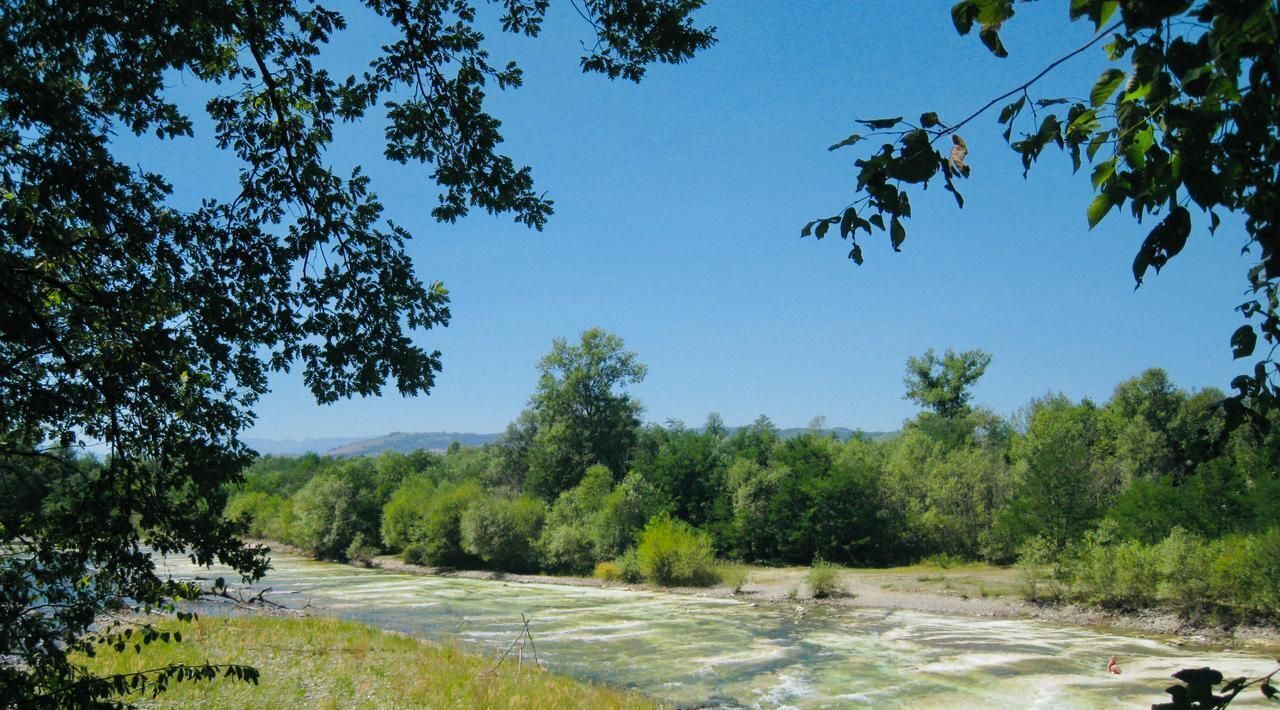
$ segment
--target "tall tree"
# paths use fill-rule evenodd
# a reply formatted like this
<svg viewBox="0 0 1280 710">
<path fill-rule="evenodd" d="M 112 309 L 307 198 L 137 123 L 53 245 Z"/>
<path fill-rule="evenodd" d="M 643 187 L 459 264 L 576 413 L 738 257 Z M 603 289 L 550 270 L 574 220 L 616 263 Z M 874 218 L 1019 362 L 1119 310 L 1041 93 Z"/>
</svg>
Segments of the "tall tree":
<svg viewBox="0 0 1280 710">
<path fill-rule="evenodd" d="M 1224 402 L 1230 427 L 1248 418 L 1262 426 L 1266 410 L 1280 407 L 1280 363 L 1273 357 L 1280 342 L 1280 175 L 1275 166 L 1280 144 L 1280 65 L 1274 48 L 1280 43 L 1280 6 L 1273 0 L 1074 0 L 1063 4 L 1071 21 L 1087 21 L 1097 30 L 1094 38 L 963 118 L 950 123 L 934 110 L 925 111 L 914 121 L 899 117 L 859 121 L 863 128 L 831 147 L 834 151 L 875 136 L 879 150 L 859 160 L 854 201 L 834 215 L 807 223 L 800 234 L 822 238 L 834 224 L 853 245 L 848 257 L 862 264 L 856 231 L 886 230 L 896 251 L 907 237 L 904 221 L 912 215 L 908 188 L 938 178 L 963 208 L 956 182 L 969 176 L 967 148 L 960 131 L 988 111 L 998 109 L 1004 137 L 1028 172 L 1050 145 L 1067 152 L 1076 171 L 1088 160 L 1095 197 L 1082 212 L 1090 228 L 1125 203 L 1133 218 L 1152 224 L 1132 263 L 1136 284 L 1179 254 L 1194 231 L 1214 233 L 1224 212 L 1241 214 L 1248 244 L 1258 261 L 1245 274 L 1250 295 L 1237 309 L 1249 321 L 1236 330 L 1230 342 L 1236 359 L 1253 356 L 1261 335 L 1264 356 L 1231 383 L 1237 394 Z M 961 0 L 952 6 L 952 18 L 960 35 L 976 30 L 981 41 L 997 58 L 1009 55 L 999 35 L 1015 16 L 1015 0 Z M 1060 64 L 1098 44 L 1111 64 L 1094 83 L 1074 93 L 1088 100 L 1032 96 L 1035 83 Z"/>
<path fill-rule="evenodd" d="M 603 464 L 619 479 L 625 472 L 626 463 L 639 433 L 641 407 L 622 388 L 643 381 L 647 369 L 634 352 L 625 350 L 622 338 L 594 327 L 581 333 L 578 345 L 570 345 L 564 338 L 555 338 L 551 351 L 537 364 L 540 374 L 537 388 L 529 403 L 537 418 L 537 429 L 531 449 L 527 487 L 545 499 L 553 500 L 562 492 L 575 486 L 590 465 Z"/>
<path fill-rule="evenodd" d="M 955 418 L 969 411 L 969 402 L 972 396 L 971 387 L 984 373 L 991 360 L 990 354 L 980 350 L 971 350 L 957 353 L 949 348 L 940 359 L 931 347 L 921 358 L 913 356 L 908 359 L 904 381 L 906 388 L 905 399 L 909 399 L 947 419 Z"/>
<path fill-rule="evenodd" d="M 298 367 L 318 402 L 379 393 L 390 380 L 404 394 L 426 393 L 440 368 L 440 355 L 415 343 L 413 334 L 449 322 L 448 296 L 442 284 L 423 282 L 403 249 L 409 233 L 389 221 L 361 169 L 339 175 L 326 157 L 339 122 L 385 118 L 386 156 L 395 162 L 424 164 L 439 191 L 433 217 L 450 223 L 476 207 L 540 229 L 552 206 L 534 187 L 530 171 L 499 151 L 501 123 L 486 109 L 487 89 L 519 86 L 520 68 L 491 62 L 474 7 L 463 0 L 367 0 L 366 6 L 393 34 L 364 72 L 343 77 L 327 71 L 329 42 L 347 26 L 342 14 L 318 4 L 279 0 L 160 2 L 141 0 L 47 2 L 17 0 L 0 5 L 0 356 L 0 576 L 0 697 L 17 705 L 84 704 L 108 697 L 130 680 L 88 678 L 67 656 L 91 645 L 90 626 L 110 600 L 126 597 L 148 605 L 174 590 L 157 579 L 149 552 L 188 553 L 201 564 L 221 560 L 250 578 L 265 569 L 262 550 L 245 549 L 221 514 L 226 489 L 253 454 L 239 439 L 272 372 Z M 576 4 L 600 39 L 581 60 L 583 69 L 638 81 L 650 62 L 683 62 L 714 39 L 689 19 L 701 0 L 587 0 Z M 239 184 L 178 210 L 169 180 L 120 159 L 118 134 L 163 140 L 196 136 L 197 122 L 169 87 L 197 82 L 207 89 L 208 139 L 239 161 Z M 501 0 L 498 23 L 503 31 L 538 35 L 548 0 Z M 68 453 L 85 442 L 99 442 L 107 454 L 101 465 L 84 464 Z"/>
</svg>

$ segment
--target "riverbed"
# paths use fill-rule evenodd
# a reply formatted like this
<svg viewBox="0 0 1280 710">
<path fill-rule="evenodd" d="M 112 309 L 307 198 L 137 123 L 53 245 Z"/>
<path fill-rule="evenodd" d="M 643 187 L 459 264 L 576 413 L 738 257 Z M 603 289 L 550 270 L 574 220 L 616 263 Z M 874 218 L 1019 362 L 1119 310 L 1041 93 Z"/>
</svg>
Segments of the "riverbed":
<svg viewBox="0 0 1280 710">
<path fill-rule="evenodd" d="M 1147 706 L 1161 700 L 1171 672 L 1183 667 L 1211 666 L 1231 675 L 1264 675 L 1276 666 L 1268 657 L 1191 645 L 1176 647 L 1163 637 L 1116 634 L 1022 619 L 983 619 L 901 610 L 768 603 L 643 591 L 409 575 L 321 562 L 276 552 L 272 570 L 254 588 L 271 587 L 270 599 L 312 613 L 341 617 L 434 640 L 458 640 L 481 652 L 497 655 L 520 634 L 522 613 L 529 621 L 534 644 L 524 652 L 557 673 L 634 689 L 669 703 L 734 707 L 838 707 L 853 706 L 1083 708 Z M 183 558 L 164 560 L 160 570 L 182 578 L 213 577 L 227 572 L 197 568 Z M 1117 655 L 1121 674 L 1107 674 L 1106 662 Z M 1248 707 L 1253 698 L 1244 696 L 1232 706 Z"/>
</svg>

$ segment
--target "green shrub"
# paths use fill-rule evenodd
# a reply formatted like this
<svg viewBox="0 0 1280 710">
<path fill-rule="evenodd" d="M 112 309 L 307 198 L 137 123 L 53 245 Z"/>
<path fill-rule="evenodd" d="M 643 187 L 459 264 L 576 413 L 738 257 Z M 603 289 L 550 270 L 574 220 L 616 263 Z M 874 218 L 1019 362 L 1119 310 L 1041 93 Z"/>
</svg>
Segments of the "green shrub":
<svg viewBox="0 0 1280 710">
<path fill-rule="evenodd" d="M 607 468 L 598 465 L 588 468 L 580 483 L 559 495 L 547 515 L 545 526 L 538 544 L 544 567 L 547 571 L 564 574 L 585 575 L 590 573 L 597 562 L 607 556 L 601 545 L 599 537 L 599 518 L 605 500 L 613 491 L 612 474 Z"/>
<path fill-rule="evenodd" d="M 716 565 L 710 536 L 694 528 L 684 521 L 673 519 L 664 515 L 652 518 L 643 532 L 636 552 L 640 569 L 646 580 L 662 586 L 708 586 L 716 582 Z"/>
<path fill-rule="evenodd" d="M 920 562 L 925 566 L 933 566 L 942 569 L 948 569 L 963 564 L 964 560 L 960 556 L 945 552 L 941 552 L 930 555 Z"/>
<path fill-rule="evenodd" d="M 614 563 L 605 561 L 597 564 L 593 573 L 594 577 L 603 582 L 614 582 L 622 579 L 622 573 L 620 567 Z"/>
<path fill-rule="evenodd" d="M 461 534 L 461 520 L 467 509 L 483 495 L 479 485 L 473 482 L 457 484 L 445 483 L 440 485 L 419 522 L 411 529 L 410 538 L 414 550 L 411 555 L 406 549 L 406 560 L 411 556 L 418 562 L 438 566 L 463 567 L 475 564 L 476 559 L 462 547 Z"/>
<path fill-rule="evenodd" d="M 292 543 L 294 536 L 294 526 L 293 503 L 291 499 L 258 491 L 243 491 L 230 496 L 223 515 L 230 520 L 237 520 L 245 525 L 244 532 L 251 537 Z"/>
<path fill-rule="evenodd" d="M 345 552 L 346 559 L 350 562 L 364 566 L 371 566 L 373 557 L 378 553 L 378 549 L 367 543 L 363 533 L 356 533 Z"/>
<path fill-rule="evenodd" d="M 590 573 L 596 563 L 595 544 L 589 530 L 583 525 L 561 524 L 554 526 L 548 525 L 544 530 L 538 544 L 544 569 L 550 572 L 562 574 L 583 575 Z"/>
<path fill-rule="evenodd" d="M 546 510 L 541 501 L 531 498 L 512 499 L 489 497 L 474 502 L 464 513 L 461 519 L 461 543 L 465 551 L 480 558 L 497 570 L 523 572 L 537 570 L 538 555 L 535 543 L 541 531 Z"/>
<path fill-rule="evenodd" d="M 740 593 L 747 582 L 749 577 L 746 569 L 739 565 L 721 565 L 716 572 L 720 582 L 730 588 L 734 594 Z"/>
<path fill-rule="evenodd" d="M 392 551 L 403 551 L 413 543 L 414 529 L 420 525 L 428 510 L 435 492 L 435 484 L 426 476 L 416 476 L 403 482 L 383 508 L 381 526 L 381 538 L 385 546 Z"/>
<path fill-rule="evenodd" d="M 1041 535 L 1036 535 L 1027 539 L 1018 547 L 1017 562 L 1021 584 L 1020 592 L 1027 601 L 1059 601 L 1067 595 L 1067 581 L 1061 558 L 1053 543 Z"/>
<path fill-rule="evenodd" d="M 1075 547 L 1073 558 L 1069 564 L 1072 597 L 1077 600 L 1105 607 L 1130 609 L 1151 606 L 1156 602 L 1160 579 L 1159 566 L 1154 548 L 1137 541 L 1111 541 L 1109 520 L 1098 529 L 1087 534 L 1083 543 Z"/>
<path fill-rule="evenodd" d="M 634 546 L 626 550 L 615 562 L 619 569 L 623 581 L 629 583 L 641 583 L 644 579 L 644 575 L 641 569 L 636 549 Z"/>
<path fill-rule="evenodd" d="M 845 590 L 839 579 L 840 566 L 816 557 L 806 577 L 806 582 L 810 589 L 813 597 L 818 599 L 845 594 Z"/>
<path fill-rule="evenodd" d="M 594 516 L 594 524 L 598 556 L 603 557 L 616 557 L 635 544 L 635 540 L 647 521 L 661 508 L 660 495 L 653 486 L 641 475 L 633 470 L 602 501 L 600 509 Z"/>
<path fill-rule="evenodd" d="M 1175 526 L 1166 538 L 1155 546 L 1154 555 L 1160 579 L 1157 588 L 1157 597 L 1186 612 L 1203 608 L 1211 603 L 1211 571 L 1213 556 L 1210 548 L 1200 536 L 1188 533 L 1181 526 Z"/>
<path fill-rule="evenodd" d="M 351 545 L 356 534 L 361 532 L 361 523 L 354 503 L 355 492 L 349 483 L 333 475 L 321 475 L 313 478 L 296 493 L 293 499 L 296 516 L 294 543 L 320 558 L 346 561 L 346 549 Z"/>
</svg>

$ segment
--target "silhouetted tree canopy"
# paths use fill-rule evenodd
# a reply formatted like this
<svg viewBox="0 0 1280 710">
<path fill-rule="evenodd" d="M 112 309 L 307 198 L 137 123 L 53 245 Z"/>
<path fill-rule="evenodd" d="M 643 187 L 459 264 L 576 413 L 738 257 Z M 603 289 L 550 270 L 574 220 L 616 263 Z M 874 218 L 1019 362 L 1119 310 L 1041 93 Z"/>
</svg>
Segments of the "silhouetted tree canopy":
<svg viewBox="0 0 1280 710">
<path fill-rule="evenodd" d="M 1230 339 L 1235 359 L 1252 357 L 1262 338 L 1261 359 L 1230 383 L 1236 394 L 1223 402 L 1231 429 L 1246 419 L 1263 427 L 1266 412 L 1280 404 L 1280 365 L 1273 356 L 1280 343 L 1280 175 L 1276 168 L 1280 147 L 1280 65 L 1275 48 L 1280 42 L 1280 8 L 1271 0 L 1074 0 L 1061 4 L 1069 20 L 1090 22 L 1097 32 L 1093 39 L 961 119 L 945 120 L 943 111 L 926 110 L 914 120 L 901 116 L 858 121 L 862 129 L 830 147 L 834 150 L 867 142 L 875 147 L 856 161 L 855 200 L 835 214 L 808 222 L 800 234 L 823 238 L 834 225 L 851 244 L 849 258 L 861 265 L 863 258 L 856 232 L 887 231 L 895 252 L 903 245 L 911 209 L 909 190 L 938 178 L 963 208 L 958 181 L 969 176 L 968 149 L 960 131 L 989 110 L 997 110 L 1004 137 L 1028 173 L 1051 145 L 1067 153 L 1078 172 L 1087 161 L 1095 196 L 1083 211 L 1090 229 L 1114 210 L 1124 210 L 1150 228 L 1135 256 L 1132 269 L 1136 284 L 1180 253 L 1194 232 L 1214 234 L 1226 212 L 1242 216 L 1246 249 L 1258 258 L 1245 276 L 1249 297 L 1236 308 L 1246 319 Z M 1009 56 L 999 34 L 1015 20 L 1015 0 L 960 0 L 950 10 L 957 31 L 964 36 L 976 30 L 980 40 L 997 58 Z M 1033 95 L 1034 84 L 1059 64 L 1097 45 L 1113 65 L 1075 94 L 1088 100 Z"/>
</svg>

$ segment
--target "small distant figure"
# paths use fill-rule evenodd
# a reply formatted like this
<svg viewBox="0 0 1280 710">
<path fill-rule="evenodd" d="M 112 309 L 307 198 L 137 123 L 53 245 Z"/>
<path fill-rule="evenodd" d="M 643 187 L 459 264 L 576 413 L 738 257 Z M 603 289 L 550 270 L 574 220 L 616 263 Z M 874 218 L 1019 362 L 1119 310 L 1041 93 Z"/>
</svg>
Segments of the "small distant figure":
<svg viewBox="0 0 1280 710">
<path fill-rule="evenodd" d="M 1111 656 L 1108 662 L 1107 667 L 1107 672 L 1113 674 L 1120 674 L 1121 672 L 1118 666 L 1116 656 Z"/>
</svg>

